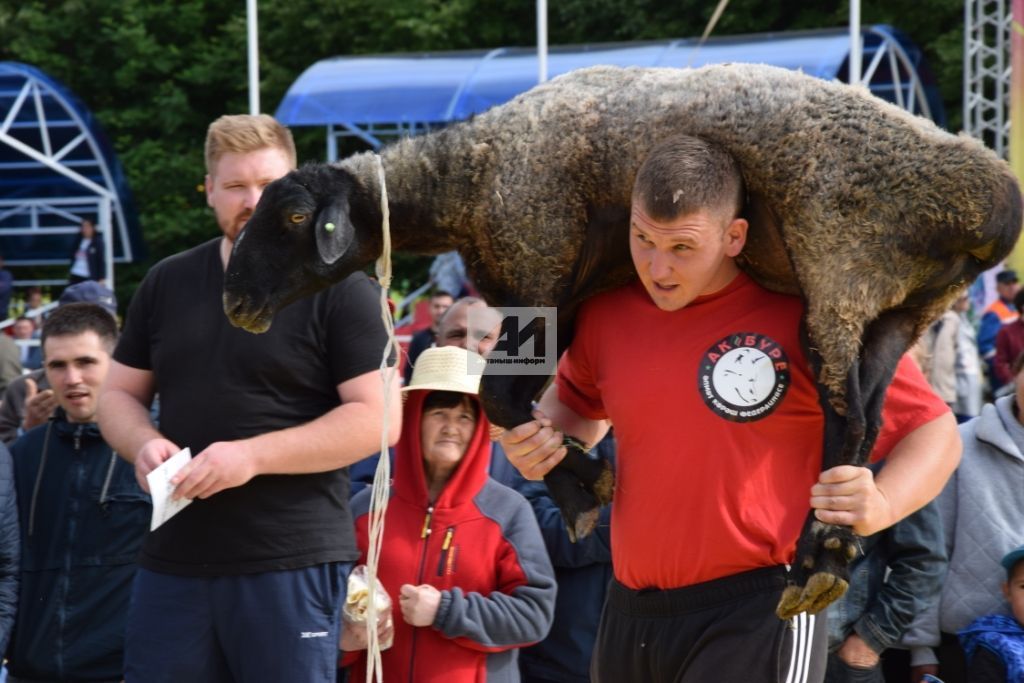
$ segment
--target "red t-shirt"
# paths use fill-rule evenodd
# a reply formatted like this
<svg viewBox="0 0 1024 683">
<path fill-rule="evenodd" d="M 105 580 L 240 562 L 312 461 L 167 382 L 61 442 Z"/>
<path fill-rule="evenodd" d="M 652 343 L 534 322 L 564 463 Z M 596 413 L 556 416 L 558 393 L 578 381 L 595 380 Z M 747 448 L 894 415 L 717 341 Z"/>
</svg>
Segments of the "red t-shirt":
<svg viewBox="0 0 1024 683">
<path fill-rule="evenodd" d="M 800 343 L 799 325 L 804 305 L 799 298 L 768 292 L 742 273 L 723 290 L 697 299 L 680 311 L 664 312 L 656 307 L 639 282 L 592 298 L 584 304 L 577 319 L 574 340 L 559 363 L 557 381 L 560 401 L 586 419 L 610 419 L 615 427 L 618 450 L 611 532 L 614 573 L 619 581 L 632 588 L 672 588 L 698 583 L 760 567 L 792 563 L 801 527 L 809 511 L 810 488 L 818 479 L 822 462 L 823 416 L 814 379 Z M 874 454 L 885 454 L 907 433 L 948 411 L 913 363 L 904 358 L 887 393 L 883 414 L 884 423 Z"/>
</svg>

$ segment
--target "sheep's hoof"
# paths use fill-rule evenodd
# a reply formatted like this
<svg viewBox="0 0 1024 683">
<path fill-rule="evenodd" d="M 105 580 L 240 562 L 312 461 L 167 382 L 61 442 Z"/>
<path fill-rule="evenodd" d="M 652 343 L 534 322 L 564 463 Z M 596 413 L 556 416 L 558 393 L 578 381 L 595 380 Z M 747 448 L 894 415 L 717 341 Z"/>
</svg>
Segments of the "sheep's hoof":
<svg viewBox="0 0 1024 683">
<path fill-rule="evenodd" d="M 573 473 L 561 467 L 556 467 L 544 478 L 553 500 L 560 510 L 570 539 L 574 542 L 589 535 L 597 525 L 601 505 L 596 498 Z"/>
<path fill-rule="evenodd" d="M 802 612 L 814 614 L 824 609 L 844 594 L 848 586 L 848 581 L 834 575 L 825 573 L 815 573 L 809 578 L 805 586 L 787 586 L 784 590 L 776 610 L 777 616 L 782 619 L 788 619 Z"/>
<path fill-rule="evenodd" d="M 585 451 L 579 443 L 571 439 L 567 439 L 565 444 L 567 448 L 567 455 L 559 465 L 573 474 L 578 480 L 580 485 L 593 495 L 599 507 L 612 501 L 614 486 L 614 473 L 610 462 L 606 459 Z"/>
<path fill-rule="evenodd" d="M 575 543 L 580 539 L 584 538 L 594 531 L 597 525 L 599 518 L 600 508 L 593 508 L 579 514 L 572 525 L 567 524 L 567 529 L 571 542 Z"/>
<path fill-rule="evenodd" d="M 807 528 L 798 545 L 796 564 L 792 567 L 790 576 L 791 584 L 785 588 L 776 610 L 777 615 L 783 619 L 788 619 L 801 612 L 818 613 L 845 593 L 849 579 L 848 564 L 858 553 L 857 539 L 850 528 L 824 524 L 813 520 Z"/>
</svg>

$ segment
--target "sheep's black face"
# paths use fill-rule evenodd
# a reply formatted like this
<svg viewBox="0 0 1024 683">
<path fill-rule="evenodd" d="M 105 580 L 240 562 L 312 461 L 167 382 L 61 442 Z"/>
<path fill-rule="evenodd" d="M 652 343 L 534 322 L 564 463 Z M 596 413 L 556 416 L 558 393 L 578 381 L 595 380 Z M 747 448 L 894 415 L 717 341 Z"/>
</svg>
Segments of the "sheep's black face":
<svg viewBox="0 0 1024 683">
<path fill-rule="evenodd" d="M 345 171 L 322 164 L 303 167 L 268 185 L 248 222 L 236 240 L 225 276 L 223 300 L 225 312 L 232 324 L 252 332 L 264 332 L 269 328 L 275 313 L 293 301 L 316 292 L 342 279 L 367 263 L 355 228 L 350 217 L 349 200 L 354 181 Z"/>
</svg>

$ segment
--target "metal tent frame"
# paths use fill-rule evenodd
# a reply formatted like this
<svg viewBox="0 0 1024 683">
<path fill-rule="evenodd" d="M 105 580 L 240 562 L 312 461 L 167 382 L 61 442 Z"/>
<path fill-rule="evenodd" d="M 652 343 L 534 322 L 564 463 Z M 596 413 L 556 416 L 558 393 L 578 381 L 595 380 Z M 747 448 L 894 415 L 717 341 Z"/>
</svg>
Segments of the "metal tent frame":
<svg viewBox="0 0 1024 683">
<path fill-rule="evenodd" d="M 288 126 L 327 126 L 327 159 L 337 160 L 339 139 L 354 136 L 377 148 L 389 137 L 417 134 L 458 121 L 502 103 L 537 84 L 537 52 L 531 48 L 499 48 L 495 50 L 331 58 L 314 63 L 293 83 L 277 110 L 276 117 Z M 825 79 L 847 80 L 850 43 L 848 30 L 834 29 L 722 37 L 700 43 L 697 39 L 552 47 L 548 55 L 548 72 L 551 77 L 582 67 L 600 64 L 628 66 L 696 67 L 711 63 L 742 62 L 766 63 L 797 70 Z M 938 88 L 920 49 L 896 28 L 876 24 L 862 29 L 864 70 L 860 81 L 878 96 L 912 112 L 946 124 Z"/>
</svg>

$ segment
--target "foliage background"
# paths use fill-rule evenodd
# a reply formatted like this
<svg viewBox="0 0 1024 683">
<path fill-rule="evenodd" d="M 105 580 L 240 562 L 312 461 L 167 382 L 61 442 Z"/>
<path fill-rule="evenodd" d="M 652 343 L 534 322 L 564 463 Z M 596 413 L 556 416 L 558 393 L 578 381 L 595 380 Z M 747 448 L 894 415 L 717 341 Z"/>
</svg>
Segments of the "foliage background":
<svg viewBox="0 0 1024 683">
<path fill-rule="evenodd" d="M 71 88 L 96 115 L 120 157 L 135 196 L 149 253 L 147 261 L 119 268 L 118 296 L 123 306 L 151 263 L 215 236 L 216 228 L 202 193 L 202 145 L 208 123 L 222 114 L 247 112 L 245 0 L 0 0 L 0 59 L 32 63 Z M 334 55 L 526 46 L 535 44 L 535 4 L 530 0 L 259 0 L 261 104 L 271 114 L 292 82 L 315 61 Z M 561 0 L 549 4 L 549 43 L 558 44 L 700 36 L 717 2 L 711 0 Z M 960 129 L 964 0 L 869 0 L 862 5 L 862 23 L 889 23 L 904 31 L 924 50 L 942 88 L 951 130 Z M 715 30 L 720 35 L 845 26 L 849 10 L 847 2 L 789 0 L 732 0 Z M 398 254 L 395 268 L 400 287 L 423 283 L 429 259 Z M 323 158 L 326 153 L 322 128 L 295 129 L 300 161 Z"/>
</svg>

